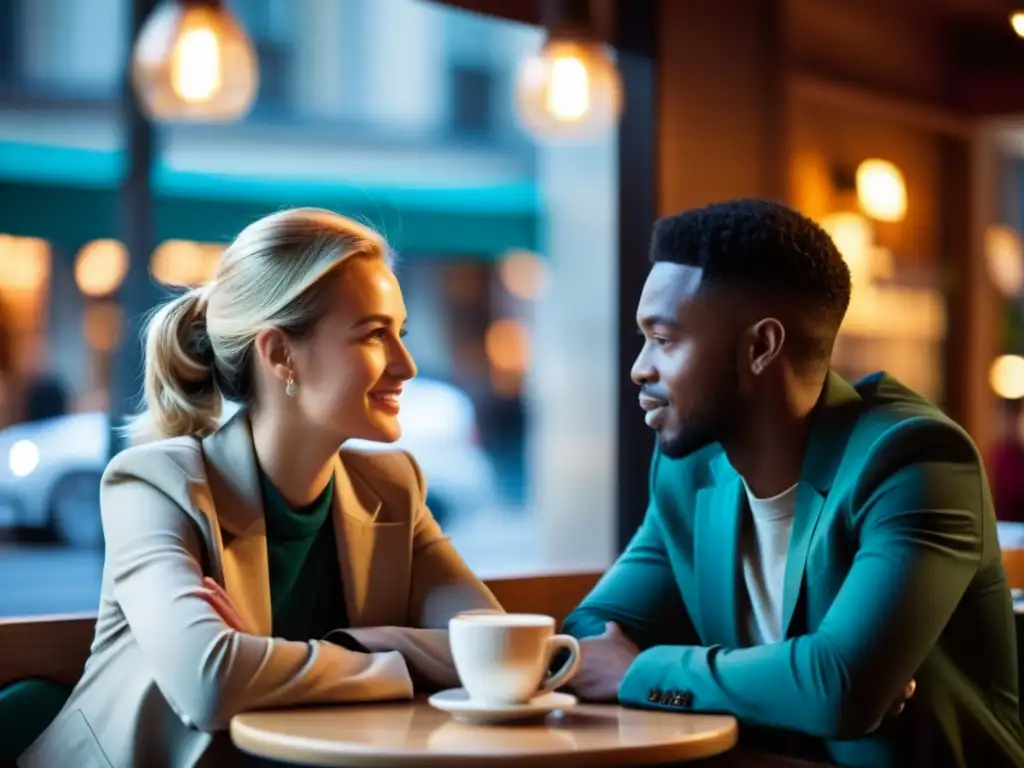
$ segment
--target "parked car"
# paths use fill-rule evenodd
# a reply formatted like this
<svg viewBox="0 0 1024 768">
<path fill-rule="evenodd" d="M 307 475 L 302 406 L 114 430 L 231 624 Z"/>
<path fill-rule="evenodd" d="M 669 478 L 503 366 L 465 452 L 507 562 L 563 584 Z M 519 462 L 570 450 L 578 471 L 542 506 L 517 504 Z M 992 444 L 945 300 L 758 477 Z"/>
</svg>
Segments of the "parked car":
<svg viewBox="0 0 1024 768">
<path fill-rule="evenodd" d="M 98 500 L 100 479 L 109 453 L 109 416 L 102 412 L 85 412 L 15 425 L 0 432 L 0 504 L 9 507 L 15 524 L 20 528 L 37 531 L 77 547 L 99 547 L 102 543 Z M 402 399 L 403 436 L 395 445 L 353 440 L 345 446 L 370 451 L 393 450 L 396 446 L 412 453 L 420 464 L 428 483 L 428 505 L 442 526 L 448 526 L 459 516 L 495 502 L 497 488 L 494 466 L 477 441 L 477 412 L 468 394 L 448 382 L 419 378 L 406 383 Z M 225 419 L 237 411 L 237 405 L 225 407 Z"/>
</svg>

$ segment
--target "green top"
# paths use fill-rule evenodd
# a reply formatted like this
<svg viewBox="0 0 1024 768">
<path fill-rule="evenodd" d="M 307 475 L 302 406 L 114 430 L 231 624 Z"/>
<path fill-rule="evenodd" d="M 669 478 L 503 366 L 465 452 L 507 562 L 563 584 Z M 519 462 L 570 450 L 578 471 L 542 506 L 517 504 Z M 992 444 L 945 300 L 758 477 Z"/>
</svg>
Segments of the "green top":
<svg viewBox="0 0 1024 768">
<path fill-rule="evenodd" d="M 318 499 L 305 508 L 294 511 L 265 474 L 260 474 L 267 531 L 267 545 L 272 615 L 272 631 L 274 636 L 291 640 L 319 639 L 332 630 L 347 627 L 347 620 L 332 515 L 334 488 L 333 477 Z"/>
</svg>

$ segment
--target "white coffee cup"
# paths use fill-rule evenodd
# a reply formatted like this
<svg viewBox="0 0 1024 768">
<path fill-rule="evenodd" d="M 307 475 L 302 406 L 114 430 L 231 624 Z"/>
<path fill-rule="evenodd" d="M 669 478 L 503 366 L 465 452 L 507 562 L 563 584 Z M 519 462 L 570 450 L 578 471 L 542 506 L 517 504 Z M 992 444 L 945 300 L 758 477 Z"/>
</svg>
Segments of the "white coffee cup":
<svg viewBox="0 0 1024 768">
<path fill-rule="evenodd" d="M 471 700 L 486 704 L 522 704 L 539 695 L 553 691 L 568 682 L 576 672 L 580 659 L 579 644 L 574 637 L 554 633 L 556 621 L 550 616 L 536 614 L 468 613 L 451 618 L 449 625 L 449 642 L 457 673 Z M 571 654 L 560 670 L 553 674 L 546 674 L 556 653 L 564 648 Z"/>
</svg>

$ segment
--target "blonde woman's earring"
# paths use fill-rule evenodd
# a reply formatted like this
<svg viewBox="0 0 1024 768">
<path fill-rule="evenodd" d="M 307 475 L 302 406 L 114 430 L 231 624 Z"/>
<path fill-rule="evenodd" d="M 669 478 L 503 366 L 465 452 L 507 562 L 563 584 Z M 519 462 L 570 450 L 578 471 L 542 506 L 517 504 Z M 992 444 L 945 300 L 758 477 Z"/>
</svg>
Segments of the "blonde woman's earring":
<svg viewBox="0 0 1024 768">
<path fill-rule="evenodd" d="M 290 397 L 295 397 L 298 391 L 298 386 L 295 381 L 294 376 L 290 373 L 287 380 L 285 390 L 286 395 Z"/>
</svg>

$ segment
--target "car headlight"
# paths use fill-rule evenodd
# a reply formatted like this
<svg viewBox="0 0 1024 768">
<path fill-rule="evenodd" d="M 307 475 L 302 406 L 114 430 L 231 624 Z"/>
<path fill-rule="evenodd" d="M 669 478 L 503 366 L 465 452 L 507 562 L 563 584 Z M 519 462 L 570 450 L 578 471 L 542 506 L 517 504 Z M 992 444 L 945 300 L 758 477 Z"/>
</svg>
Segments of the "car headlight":
<svg viewBox="0 0 1024 768">
<path fill-rule="evenodd" d="M 19 440 L 10 447 L 8 454 L 8 463 L 11 473 L 17 477 L 27 477 L 38 467 L 40 456 L 38 447 L 31 440 Z"/>
</svg>

